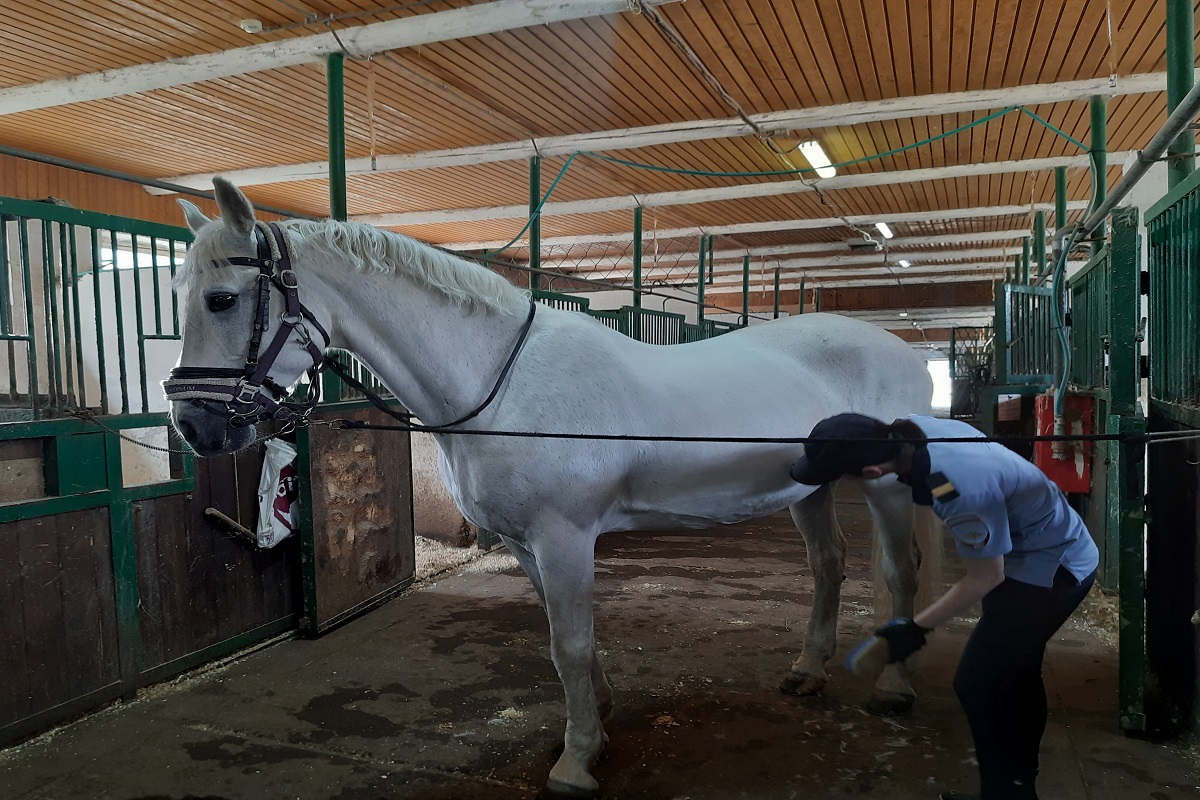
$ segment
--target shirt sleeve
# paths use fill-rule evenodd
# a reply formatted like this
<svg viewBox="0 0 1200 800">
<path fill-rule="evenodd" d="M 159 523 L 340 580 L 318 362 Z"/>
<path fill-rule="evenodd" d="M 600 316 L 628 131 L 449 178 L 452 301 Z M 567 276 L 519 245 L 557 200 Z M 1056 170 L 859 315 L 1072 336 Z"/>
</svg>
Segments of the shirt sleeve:
<svg viewBox="0 0 1200 800">
<path fill-rule="evenodd" d="M 966 503 L 960 498 L 949 503 L 939 504 L 936 510 L 953 537 L 959 557 L 977 559 L 1003 556 L 1013 550 L 1007 512 L 1003 503 Z"/>
</svg>

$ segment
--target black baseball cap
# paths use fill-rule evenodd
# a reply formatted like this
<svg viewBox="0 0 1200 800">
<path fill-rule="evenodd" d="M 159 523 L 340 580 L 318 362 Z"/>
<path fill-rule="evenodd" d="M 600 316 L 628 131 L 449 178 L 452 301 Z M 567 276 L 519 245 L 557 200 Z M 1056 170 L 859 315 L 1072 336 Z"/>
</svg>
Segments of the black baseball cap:
<svg viewBox="0 0 1200 800">
<path fill-rule="evenodd" d="M 860 414 L 844 413 L 824 419 L 813 428 L 808 437 L 819 439 L 871 440 L 867 441 L 819 442 L 805 445 L 805 454 L 792 463 L 789 473 L 793 480 L 806 485 L 823 485 L 847 474 L 859 475 L 864 467 L 886 462 L 896 457 L 900 449 L 900 444 L 889 439 L 889 426 L 880 420 Z"/>
</svg>

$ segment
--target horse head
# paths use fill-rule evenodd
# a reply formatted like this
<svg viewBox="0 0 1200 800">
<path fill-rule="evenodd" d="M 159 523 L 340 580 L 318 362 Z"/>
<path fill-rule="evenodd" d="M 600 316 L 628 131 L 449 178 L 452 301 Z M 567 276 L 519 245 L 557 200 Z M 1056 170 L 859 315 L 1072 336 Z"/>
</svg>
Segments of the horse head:
<svg viewBox="0 0 1200 800">
<path fill-rule="evenodd" d="M 175 281 L 182 320 L 182 350 L 178 364 L 163 386 L 171 403 L 171 418 L 177 430 L 199 455 L 206 456 L 237 451 L 255 441 L 255 422 L 272 418 L 287 422 L 303 417 L 316 401 L 312 393 L 307 404 L 286 403 L 287 388 L 308 371 L 313 379 L 329 336 L 311 312 L 298 301 L 296 275 L 291 265 L 286 235 L 281 228 L 257 222 L 251 202 L 231 183 L 219 177 L 213 182 L 220 218 L 212 221 L 187 200 L 179 200 L 195 240 Z M 315 392 L 316 380 L 310 380 L 310 392 Z"/>
</svg>

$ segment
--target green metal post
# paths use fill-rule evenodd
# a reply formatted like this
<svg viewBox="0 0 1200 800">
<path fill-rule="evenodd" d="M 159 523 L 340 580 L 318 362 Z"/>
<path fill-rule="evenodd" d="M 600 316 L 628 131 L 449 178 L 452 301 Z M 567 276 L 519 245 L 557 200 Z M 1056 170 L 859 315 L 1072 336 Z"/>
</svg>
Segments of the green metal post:
<svg viewBox="0 0 1200 800">
<path fill-rule="evenodd" d="M 1107 194 L 1107 99 L 1101 96 L 1092 96 L 1091 101 L 1091 157 L 1094 192 L 1092 204 L 1093 209 L 1103 202 Z M 1102 222 L 1092 233 L 1094 239 L 1091 245 L 1091 255 L 1097 254 L 1103 246 L 1103 241 L 1106 234 L 1106 225 Z"/>
<path fill-rule="evenodd" d="M 1142 489 L 1144 478 L 1144 463 L 1136 461 L 1123 451 L 1128 449 L 1112 443 L 1110 447 L 1115 456 L 1109 459 L 1108 491 L 1107 496 L 1108 524 L 1116 526 L 1119 545 L 1119 619 L 1118 644 L 1119 652 L 1118 677 L 1119 722 L 1123 730 L 1133 732 L 1145 731 L 1147 727 L 1145 702 L 1147 684 L 1150 680 L 1146 641 L 1145 512 L 1145 499 Z M 1132 432 L 1141 434 L 1146 432 L 1146 421 L 1141 415 L 1123 416 L 1114 414 L 1108 416 L 1106 428 L 1113 433 Z"/>
<path fill-rule="evenodd" d="M 1004 283 L 996 281 L 994 287 L 995 308 L 994 321 L 995 377 L 993 383 L 1002 386 L 1008 383 L 1008 373 L 1010 335 L 1007 311 L 1007 291 Z M 989 426 L 996 420 L 988 421 Z"/>
<path fill-rule="evenodd" d="M 814 312 L 821 312 L 822 299 L 821 294 L 823 290 L 819 287 L 813 290 L 814 308 Z"/>
<path fill-rule="evenodd" d="M 1021 261 L 1020 264 L 1019 283 L 1028 285 L 1030 276 L 1031 246 L 1030 237 L 1024 237 L 1023 240 Z"/>
<path fill-rule="evenodd" d="M 706 254 L 707 236 L 701 235 L 698 257 L 697 309 L 697 324 L 699 325 L 703 323 L 705 311 L 705 285 L 706 275 L 705 262 Z"/>
<path fill-rule="evenodd" d="M 715 236 L 709 234 L 708 239 L 707 253 L 708 275 L 708 285 L 714 285 L 714 273 L 715 271 L 713 266 L 714 262 L 713 257 Z"/>
<path fill-rule="evenodd" d="M 541 241 L 541 215 L 538 209 L 542 199 L 541 192 L 541 156 L 532 156 L 529 163 L 529 209 L 530 217 L 528 266 L 533 270 L 541 269 L 540 253 Z M 539 290 L 541 286 L 540 273 L 531 270 L 529 279 L 531 290 Z M 640 295 L 635 294 L 634 304 L 640 306 Z M 635 248 L 639 245 L 635 241 Z"/>
<path fill-rule="evenodd" d="M 1035 260 L 1037 267 L 1037 276 L 1040 278 L 1046 274 L 1047 261 L 1046 256 L 1046 235 L 1045 212 L 1039 210 L 1035 213 L 1033 243 Z"/>
<path fill-rule="evenodd" d="M 633 282 L 634 292 L 632 304 L 635 308 L 642 308 L 641 292 L 642 288 L 642 240 L 643 210 L 641 206 L 637 206 L 634 210 L 633 233 Z"/>
<path fill-rule="evenodd" d="M 774 273 L 774 300 L 773 319 L 778 319 L 780 311 L 780 267 L 776 266 Z"/>
<path fill-rule="evenodd" d="M 1167 0 L 1166 5 L 1167 115 L 1171 114 L 1194 85 L 1194 9 L 1192 0 Z M 1173 188 L 1195 170 L 1195 134 L 1189 131 L 1176 138 L 1168 148 L 1168 156 L 1184 156 L 1168 161 L 1168 188 Z"/>
<path fill-rule="evenodd" d="M 948 372 L 950 381 L 953 383 L 957 376 L 956 371 L 956 337 L 957 327 L 950 327 L 949 349 Z"/>
<path fill-rule="evenodd" d="M 750 272 L 750 256 L 746 255 L 743 259 L 743 269 L 742 316 L 743 326 L 748 326 L 749 322 L 749 294 Z"/>
<path fill-rule="evenodd" d="M 1140 391 L 1140 355 L 1138 343 L 1138 324 L 1140 317 L 1140 273 L 1139 210 L 1132 205 L 1116 208 L 1111 218 L 1113 224 L 1111 252 L 1109 262 L 1108 333 L 1108 356 L 1109 414 L 1134 415 Z"/>
<path fill-rule="evenodd" d="M 1062 231 L 1066 229 L 1068 216 L 1067 207 L 1068 202 L 1067 189 L 1067 176 L 1065 167 L 1055 167 L 1055 231 Z"/>
<path fill-rule="evenodd" d="M 330 217 L 336 220 L 345 220 L 347 216 L 345 117 L 344 94 L 344 56 L 341 52 L 327 55 L 327 115 L 328 137 Z"/>
<path fill-rule="evenodd" d="M 802 276 L 800 280 L 799 291 L 798 314 L 802 314 L 805 313 L 805 278 Z"/>
</svg>

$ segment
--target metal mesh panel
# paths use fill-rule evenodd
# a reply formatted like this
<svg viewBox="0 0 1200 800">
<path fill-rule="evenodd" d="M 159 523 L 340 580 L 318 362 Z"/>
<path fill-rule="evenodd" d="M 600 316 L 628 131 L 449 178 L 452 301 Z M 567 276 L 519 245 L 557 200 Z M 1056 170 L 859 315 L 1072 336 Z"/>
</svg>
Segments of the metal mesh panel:
<svg viewBox="0 0 1200 800">
<path fill-rule="evenodd" d="M 1032 383 L 1047 382 L 1053 378 L 1053 347 L 1058 347 L 1052 327 L 1051 302 L 1051 289 L 1018 284 L 1003 284 L 1005 321 L 1004 325 L 1008 381 L 1012 383 Z"/>
<path fill-rule="evenodd" d="M 1200 329 L 1197 319 L 1200 288 L 1200 190 L 1193 185 L 1182 196 L 1148 221 L 1149 241 L 1151 364 L 1150 392 L 1152 398 L 1169 404 L 1192 408 L 1200 405 Z"/>
</svg>

